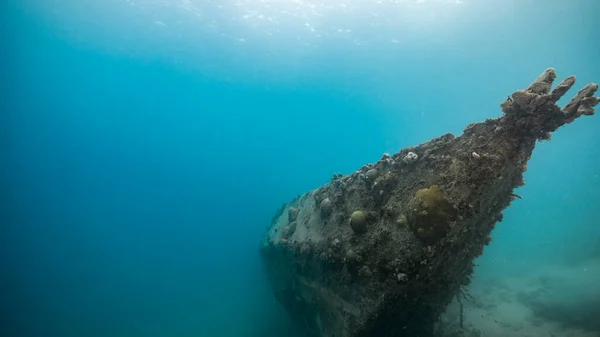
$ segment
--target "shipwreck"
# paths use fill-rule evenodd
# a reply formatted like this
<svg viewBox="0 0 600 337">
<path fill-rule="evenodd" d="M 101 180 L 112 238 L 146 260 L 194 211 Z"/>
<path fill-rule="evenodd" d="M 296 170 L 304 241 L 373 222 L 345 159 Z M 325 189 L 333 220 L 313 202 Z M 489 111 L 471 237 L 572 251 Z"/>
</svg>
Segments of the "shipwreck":
<svg viewBox="0 0 600 337">
<path fill-rule="evenodd" d="M 512 190 L 524 184 L 523 174 L 537 141 L 549 140 L 552 132 L 582 116 L 593 115 L 600 98 L 593 96 L 599 85 L 590 83 L 577 93 L 571 101 L 562 108 L 555 104 L 575 84 L 575 76 L 568 77 L 552 90 L 552 84 L 556 77 L 554 69 L 547 69 L 527 89 L 514 92 L 501 105 L 503 116 L 468 125 L 461 136 L 446 134 L 422 144 L 404 149 L 393 155 L 384 154 L 376 163 L 366 165 L 350 175 L 336 174 L 328 184 L 303 194 L 282 207 L 276 214 L 261 244 L 260 251 L 276 298 L 309 335 L 321 337 L 351 337 L 386 336 L 429 337 L 433 335 L 434 323 L 450 301 L 471 281 L 475 260 L 491 241 L 490 234 L 498 222 L 502 221 L 503 212 L 517 196 Z"/>
</svg>

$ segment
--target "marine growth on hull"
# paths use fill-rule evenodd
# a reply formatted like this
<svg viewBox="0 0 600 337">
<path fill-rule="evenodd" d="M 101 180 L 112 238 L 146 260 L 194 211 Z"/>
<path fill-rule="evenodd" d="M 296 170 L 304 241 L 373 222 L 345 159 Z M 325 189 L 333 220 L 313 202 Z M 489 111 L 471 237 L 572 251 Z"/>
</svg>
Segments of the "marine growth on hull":
<svg viewBox="0 0 600 337">
<path fill-rule="evenodd" d="M 434 322 L 450 301 L 471 278 L 474 260 L 490 242 L 490 233 L 502 218 L 502 212 L 517 196 L 512 190 L 524 184 L 523 175 L 537 141 L 550 139 L 550 133 L 584 115 L 592 115 L 600 98 L 593 96 L 599 86 L 588 84 L 562 109 L 555 104 L 574 85 L 575 77 L 569 77 L 552 89 L 556 75 L 553 69 L 548 69 L 526 89 L 516 91 L 500 105 L 504 114 L 500 117 L 468 125 L 461 136 L 446 134 L 417 146 L 406 148 L 393 155 L 384 154 L 376 163 L 366 165 L 350 175 L 334 175 L 330 183 L 305 193 L 282 208 L 276 215 L 261 245 L 261 251 L 274 294 L 293 318 L 314 336 L 337 337 L 396 336 L 425 337 L 432 336 Z"/>
</svg>

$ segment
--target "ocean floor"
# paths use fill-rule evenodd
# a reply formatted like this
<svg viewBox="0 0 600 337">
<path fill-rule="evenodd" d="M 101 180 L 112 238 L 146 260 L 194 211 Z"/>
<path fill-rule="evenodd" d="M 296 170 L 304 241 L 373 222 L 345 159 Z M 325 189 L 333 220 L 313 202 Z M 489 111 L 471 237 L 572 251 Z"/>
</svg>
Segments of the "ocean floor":
<svg viewBox="0 0 600 337">
<path fill-rule="evenodd" d="M 565 266 L 531 268 L 519 274 L 506 274 L 499 268 L 493 268 L 489 265 L 481 266 L 467 292 L 472 299 L 463 298 L 462 329 L 460 322 L 460 305 L 458 301 L 452 302 L 438 324 L 436 337 L 600 337 L 600 259 L 595 259 Z M 290 337 L 308 337 L 291 320 L 275 300 L 267 286 L 267 279 L 254 280 L 244 289 L 239 289 L 239 296 L 246 299 L 243 306 L 222 302 L 219 310 L 213 308 L 213 317 L 209 318 L 203 325 L 205 329 L 212 324 L 214 331 L 204 331 L 203 335 L 209 336 Z M 221 317 L 231 317 L 231 322 L 223 324 Z M 261 291 L 252 290 L 252 283 L 260 285 Z M 264 302 L 265 297 L 272 297 L 270 301 Z"/>
<path fill-rule="evenodd" d="M 548 267 L 532 271 L 526 275 L 499 277 L 491 277 L 477 276 L 466 292 L 470 295 L 461 299 L 463 309 L 461 329 L 460 304 L 456 299 L 450 306 L 438 325 L 438 337 L 586 337 L 600 337 L 600 260 L 592 260 L 570 266 Z"/>
</svg>

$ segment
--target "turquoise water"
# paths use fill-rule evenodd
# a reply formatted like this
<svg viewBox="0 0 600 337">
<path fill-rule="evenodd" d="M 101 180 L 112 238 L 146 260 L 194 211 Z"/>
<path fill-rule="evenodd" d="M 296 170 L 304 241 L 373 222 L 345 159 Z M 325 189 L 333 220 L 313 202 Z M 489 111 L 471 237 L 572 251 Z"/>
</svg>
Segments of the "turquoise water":
<svg viewBox="0 0 600 337">
<path fill-rule="evenodd" d="M 4 336 L 300 336 L 272 296 L 258 256 L 258 243 L 278 206 L 297 195 L 329 181 L 333 172 L 350 173 L 386 152 L 393 153 L 447 132 L 458 134 L 469 123 L 501 115 L 499 104 L 513 91 L 527 87 L 546 67 L 555 67 L 560 79 L 575 74 L 578 80 L 573 91 L 600 79 L 600 2 L 592 0 L 329 1 L 130 0 L 126 1 L 18 0 L 2 3 L 2 113 L 1 117 L 2 239 Z M 493 234 L 494 239 L 479 262 L 478 278 L 523 274 L 540 267 L 600 261 L 600 145 L 600 116 L 581 119 L 555 133 L 552 141 L 539 144 L 525 174 L 527 185 L 516 191 L 525 198 L 514 202 Z"/>
</svg>

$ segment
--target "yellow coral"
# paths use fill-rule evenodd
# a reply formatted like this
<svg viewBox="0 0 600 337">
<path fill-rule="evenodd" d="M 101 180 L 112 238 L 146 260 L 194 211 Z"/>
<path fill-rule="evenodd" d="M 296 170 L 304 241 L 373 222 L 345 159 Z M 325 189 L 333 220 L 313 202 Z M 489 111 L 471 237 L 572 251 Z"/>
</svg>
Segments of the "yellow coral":
<svg viewBox="0 0 600 337">
<path fill-rule="evenodd" d="M 350 221 L 350 225 L 352 229 L 355 233 L 362 233 L 366 231 L 367 222 L 367 218 L 366 214 L 362 211 L 359 210 L 354 212 L 351 215 Z"/>
<path fill-rule="evenodd" d="M 410 227 L 418 238 L 424 242 L 431 245 L 436 243 L 448 234 L 457 216 L 457 210 L 436 184 L 427 188 L 418 190 L 415 195 L 409 202 L 407 216 Z"/>
</svg>

